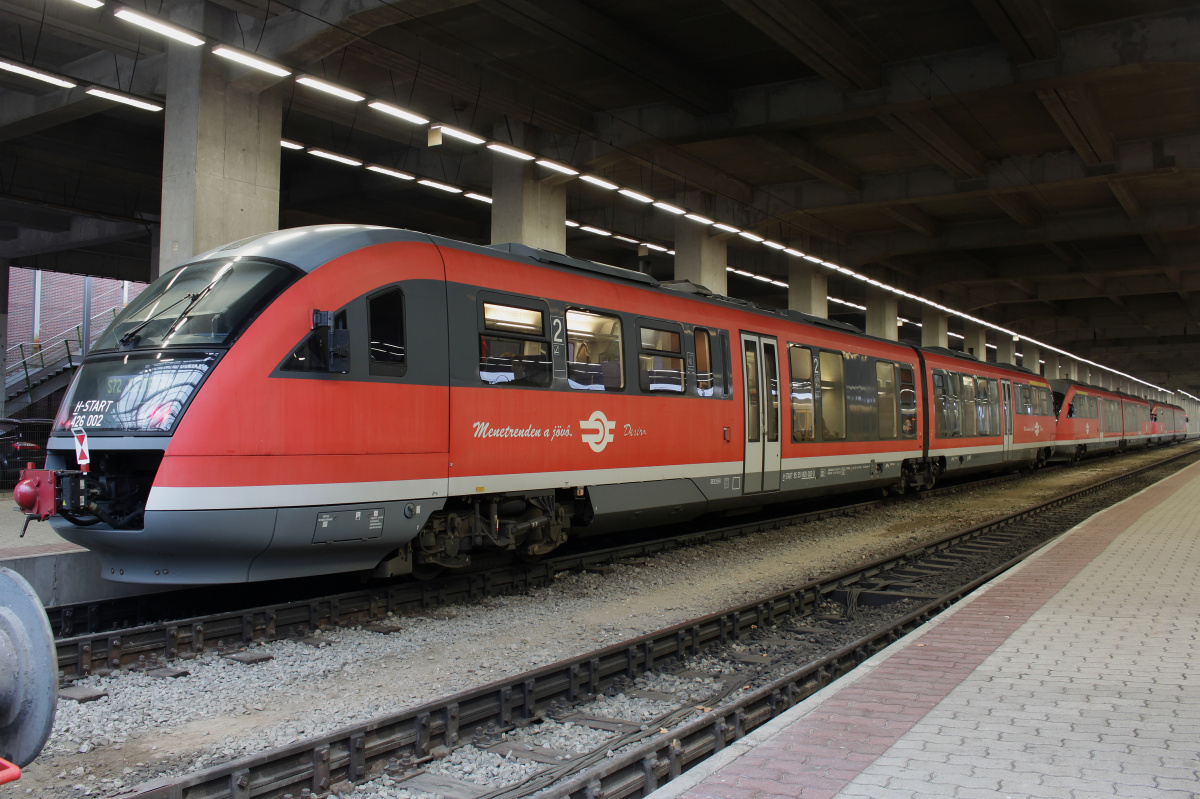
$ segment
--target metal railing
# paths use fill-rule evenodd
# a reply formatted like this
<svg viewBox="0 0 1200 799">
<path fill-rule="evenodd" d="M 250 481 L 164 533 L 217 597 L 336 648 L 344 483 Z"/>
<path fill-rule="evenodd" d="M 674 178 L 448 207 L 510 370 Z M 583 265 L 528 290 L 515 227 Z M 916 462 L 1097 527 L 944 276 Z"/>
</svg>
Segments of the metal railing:
<svg viewBox="0 0 1200 799">
<path fill-rule="evenodd" d="M 26 392 L 31 392 L 34 387 L 34 376 L 55 364 L 65 361 L 68 370 L 74 370 L 81 361 L 84 348 L 82 333 L 82 324 L 64 331 L 45 342 L 24 342 L 8 347 L 5 353 L 5 386 L 16 376 L 23 377 Z M 93 343 L 99 337 L 120 311 L 120 306 L 115 306 L 92 316 Z"/>
</svg>

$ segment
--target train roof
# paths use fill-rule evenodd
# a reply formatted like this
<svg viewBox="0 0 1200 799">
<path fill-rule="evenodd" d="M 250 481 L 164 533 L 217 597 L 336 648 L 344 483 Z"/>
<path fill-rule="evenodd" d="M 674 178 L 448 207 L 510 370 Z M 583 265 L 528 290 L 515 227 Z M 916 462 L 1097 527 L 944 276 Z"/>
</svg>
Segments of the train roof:
<svg viewBox="0 0 1200 799">
<path fill-rule="evenodd" d="M 998 362 L 981 361 L 973 354 L 942 347 L 919 347 L 920 351 L 946 357 L 950 357 L 992 368 L 1019 373 L 1024 376 L 1035 377 L 1045 380 L 1043 376 L 1023 366 Z"/>
</svg>

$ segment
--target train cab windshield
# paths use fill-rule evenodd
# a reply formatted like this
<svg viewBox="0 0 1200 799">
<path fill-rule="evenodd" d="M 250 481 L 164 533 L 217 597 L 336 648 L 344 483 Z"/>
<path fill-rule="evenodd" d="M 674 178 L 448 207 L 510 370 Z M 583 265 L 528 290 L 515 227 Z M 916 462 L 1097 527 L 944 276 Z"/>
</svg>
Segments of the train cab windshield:
<svg viewBox="0 0 1200 799">
<path fill-rule="evenodd" d="M 300 274 L 298 270 L 275 263 L 253 259 L 210 261 L 185 265 L 162 276 L 126 307 L 96 343 L 93 351 L 142 349 L 181 346 L 197 347 L 224 346 L 271 299 Z"/>
<path fill-rule="evenodd" d="M 259 311 L 302 274 L 296 268 L 257 259 L 226 259 L 185 265 L 160 277 L 120 314 L 100 338 L 74 377 L 56 421 L 56 431 L 79 428 L 90 432 L 122 432 L 165 433 L 173 429 L 191 396 L 222 354 Z"/>
</svg>

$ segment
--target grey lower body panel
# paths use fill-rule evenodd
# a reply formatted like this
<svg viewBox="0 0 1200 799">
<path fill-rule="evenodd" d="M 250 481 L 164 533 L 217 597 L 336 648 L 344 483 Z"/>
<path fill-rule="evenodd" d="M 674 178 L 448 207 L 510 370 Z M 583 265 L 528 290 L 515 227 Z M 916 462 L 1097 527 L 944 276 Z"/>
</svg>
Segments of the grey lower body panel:
<svg viewBox="0 0 1200 799">
<path fill-rule="evenodd" d="M 409 542 L 432 513 L 442 508 L 445 499 L 416 499 L 363 505 L 291 508 L 179 511 L 147 511 L 142 530 L 115 530 L 104 524 L 79 527 L 58 516 L 50 517 L 51 526 L 65 539 L 95 552 L 99 557 L 102 577 L 116 582 L 175 585 L 194 585 L 278 579 L 369 569 L 394 550 Z"/>
</svg>

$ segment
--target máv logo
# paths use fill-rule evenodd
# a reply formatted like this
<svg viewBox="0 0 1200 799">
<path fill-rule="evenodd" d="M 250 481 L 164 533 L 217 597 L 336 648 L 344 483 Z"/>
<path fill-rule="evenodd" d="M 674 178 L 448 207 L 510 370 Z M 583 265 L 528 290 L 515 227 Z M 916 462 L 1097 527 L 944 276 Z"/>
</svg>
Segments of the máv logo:
<svg viewBox="0 0 1200 799">
<path fill-rule="evenodd" d="M 609 421 L 601 411 L 596 410 L 589 419 L 580 421 L 581 435 L 582 441 L 590 446 L 593 451 L 598 453 L 604 450 L 607 444 L 614 440 L 614 434 L 615 422 Z"/>
</svg>

